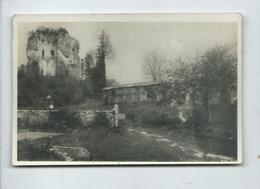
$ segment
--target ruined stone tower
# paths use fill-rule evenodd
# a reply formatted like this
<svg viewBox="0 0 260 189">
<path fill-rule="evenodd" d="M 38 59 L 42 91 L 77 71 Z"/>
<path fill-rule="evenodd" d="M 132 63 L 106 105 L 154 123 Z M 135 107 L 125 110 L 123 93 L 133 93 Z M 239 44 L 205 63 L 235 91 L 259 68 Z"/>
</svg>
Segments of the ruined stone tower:
<svg viewBox="0 0 260 189">
<path fill-rule="evenodd" d="M 28 64 L 29 64 L 35 61 L 39 63 L 40 73 L 45 76 L 53 76 L 59 74 L 64 74 L 64 75 L 68 74 L 76 78 L 81 79 L 82 75 L 82 66 L 78 55 L 79 49 L 79 43 L 76 39 L 72 38 L 66 30 L 62 28 L 56 30 L 43 27 L 42 28 L 38 28 L 35 32 L 31 32 L 31 34 L 28 39 L 27 46 L 27 50 Z"/>
</svg>

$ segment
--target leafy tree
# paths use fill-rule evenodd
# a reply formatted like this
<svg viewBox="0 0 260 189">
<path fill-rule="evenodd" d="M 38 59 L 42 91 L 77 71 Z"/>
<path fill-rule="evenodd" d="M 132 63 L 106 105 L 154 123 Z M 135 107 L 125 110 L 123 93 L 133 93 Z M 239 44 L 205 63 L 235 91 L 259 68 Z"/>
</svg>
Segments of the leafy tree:
<svg viewBox="0 0 260 189">
<path fill-rule="evenodd" d="M 39 81 L 40 75 L 39 63 L 37 61 L 33 61 L 33 62 L 27 64 L 26 69 L 26 73 L 28 74 L 26 74 L 29 79 L 32 79 L 30 80 L 34 83 L 35 81 L 36 83 L 38 79 Z"/>
<path fill-rule="evenodd" d="M 196 77 L 194 78 L 195 84 L 193 89 L 196 93 L 206 109 L 208 124 L 211 120 L 210 105 L 215 99 L 219 103 L 223 103 L 225 104 L 230 102 L 232 96 L 236 95 L 237 81 L 237 61 L 236 56 L 231 52 L 232 46 L 216 46 L 209 49 L 203 54 L 197 57 L 196 63 L 193 70 Z M 221 95 L 221 99 L 216 99 L 217 94 Z"/>
<path fill-rule="evenodd" d="M 209 124 L 211 121 L 211 116 L 210 105 L 215 103 L 220 104 L 226 104 L 230 103 L 232 97 L 236 95 L 237 81 L 237 62 L 236 55 L 232 51 L 232 46 L 224 45 L 226 46 L 216 46 L 207 50 L 207 51 L 202 54 L 197 56 L 192 62 L 186 62 L 179 58 L 171 67 L 167 68 L 165 72 L 166 78 L 165 82 L 171 85 L 165 94 L 169 96 L 176 97 L 180 96 L 182 93 L 186 93 L 190 94 L 192 102 L 194 106 L 198 103 L 204 106 L 206 114 L 206 119 Z"/>
<path fill-rule="evenodd" d="M 193 63 L 191 62 L 184 62 L 180 56 L 176 61 L 169 66 L 163 73 L 167 76 L 164 80 L 164 82 L 168 83 L 168 93 L 166 93 L 171 99 L 173 98 L 178 99 L 184 94 L 188 93 L 191 97 L 195 98 L 193 91 L 194 83 Z"/>
<path fill-rule="evenodd" d="M 86 77 L 93 77 L 94 71 L 94 60 L 92 55 L 88 54 L 87 55 L 85 58 L 85 62 L 86 66 L 85 73 Z"/>
</svg>

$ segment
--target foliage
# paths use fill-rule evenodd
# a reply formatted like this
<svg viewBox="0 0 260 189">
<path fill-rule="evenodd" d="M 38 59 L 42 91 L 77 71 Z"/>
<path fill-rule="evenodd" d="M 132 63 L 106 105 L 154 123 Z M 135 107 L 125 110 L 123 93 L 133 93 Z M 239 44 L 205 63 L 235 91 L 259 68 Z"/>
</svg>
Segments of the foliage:
<svg viewBox="0 0 260 189">
<path fill-rule="evenodd" d="M 81 126 L 81 123 L 79 117 L 77 116 L 77 112 L 69 111 L 64 111 L 61 110 L 57 111 L 52 111 L 50 112 L 48 118 L 48 122 L 46 126 L 45 124 L 45 127 L 53 131 L 57 131 L 62 132 L 65 130 L 75 128 Z"/>
<path fill-rule="evenodd" d="M 110 122 L 105 112 L 98 112 L 95 117 L 93 121 L 90 125 L 90 127 L 106 127 L 106 128 L 110 127 Z"/>
<path fill-rule="evenodd" d="M 43 138 L 32 141 L 25 139 L 26 140 L 18 141 L 18 160 L 21 161 L 64 161 L 64 157 L 63 159 L 62 157 L 57 155 L 51 151 L 50 152 L 51 144 L 51 139 L 49 138 Z"/>
<path fill-rule="evenodd" d="M 216 46 L 209 49 L 205 52 L 195 58 L 193 62 L 184 62 L 179 58 L 172 67 L 168 68 L 165 72 L 166 76 L 166 82 L 171 86 L 166 94 L 170 94 L 172 96 L 177 98 L 183 94 L 187 93 L 191 96 L 191 100 L 193 104 L 201 104 L 204 106 L 208 122 L 209 124 L 211 120 L 210 105 L 216 103 L 221 103 L 226 104 L 231 102 L 231 98 L 236 95 L 237 75 L 237 62 L 236 55 L 232 51 L 233 46 Z"/>
<path fill-rule="evenodd" d="M 99 42 L 96 55 L 97 57 L 97 61 L 94 73 L 95 75 L 93 78 L 94 83 L 95 83 L 99 90 L 104 89 L 102 88 L 106 87 L 106 66 L 105 61 L 106 59 L 110 59 L 114 57 L 112 46 L 110 41 L 110 37 L 103 29 L 102 32 L 99 37 Z"/>
<path fill-rule="evenodd" d="M 85 58 L 86 69 L 85 70 L 85 75 L 88 77 L 93 77 L 94 71 L 94 59 L 92 55 L 88 54 L 87 55 Z"/>
<path fill-rule="evenodd" d="M 165 94 L 164 99 L 166 96 L 167 100 L 178 99 L 184 94 L 189 93 L 187 94 L 193 95 L 192 92 L 195 80 L 194 81 L 193 67 L 193 63 L 191 62 L 184 62 L 180 56 L 174 63 L 171 63 L 169 67 L 164 72 L 166 76 L 164 81 L 166 82 L 165 89 L 163 89 Z"/>
<path fill-rule="evenodd" d="M 92 98 L 100 99 L 102 98 L 101 93 L 103 88 L 107 86 L 107 81 L 110 86 L 111 82 L 106 80 L 106 65 L 105 63 L 106 59 L 110 59 L 113 58 L 114 54 L 110 40 L 110 36 L 103 30 L 101 34 L 100 34 L 98 38 L 99 42 L 96 52 L 91 51 L 86 54 L 85 61 L 86 67 L 85 71 L 86 79 L 85 84 L 87 83 L 91 85 L 84 85 L 85 89 L 85 92 L 90 94 Z"/>
<path fill-rule="evenodd" d="M 162 104 L 159 102 L 142 102 L 140 103 L 129 103 L 119 104 L 120 110 L 121 111 L 125 113 L 126 113 L 128 119 L 134 120 L 134 121 L 148 124 L 154 126 L 159 127 L 164 125 L 170 125 L 171 127 L 175 127 L 179 125 L 180 124 L 180 120 L 178 117 L 178 110 L 176 107 L 172 107 L 168 105 Z"/>
<path fill-rule="evenodd" d="M 237 60 L 235 55 L 230 53 L 230 46 L 217 46 L 212 48 L 207 51 L 202 55 L 197 58 L 196 63 L 195 72 L 197 76 L 196 81 L 196 90 L 199 96 L 204 102 L 208 100 L 213 100 L 208 98 L 217 92 L 221 94 L 222 103 L 230 102 L 232 95 L 236 92 L 237 78 L 237 67 L 236 62 Z"/>
<path fill-rule="evenodd" d="M 106 86 L 108 87 L 112 86 L 119 85 L 119 82 L 114 79 L 107 79 L 107 85 Z"/>
<path fill-rule="evenodd" d="M 39 73 L 39 66 L 37 62 L 28 63 L 26 67 L 26 71 L 24 71 L 24 65 L 21 65 L 18 71 L 18 108 L 24 108 L 29 107 L 33 108 L 40 109 L 46 108 L 46 104 L 45 99 L 47 95 L 51 95 L 54 101 L 54 106 L 65 106 L 69 104 L 76 104 L 82 102 L 86 97 L 86 93 L 84 93 L 84 89 L 79 81 L 68 75 L 64 76 L 60 75 L 54 76 L 50 76 L 46 77 L 40 74 Z"/>
</svg>

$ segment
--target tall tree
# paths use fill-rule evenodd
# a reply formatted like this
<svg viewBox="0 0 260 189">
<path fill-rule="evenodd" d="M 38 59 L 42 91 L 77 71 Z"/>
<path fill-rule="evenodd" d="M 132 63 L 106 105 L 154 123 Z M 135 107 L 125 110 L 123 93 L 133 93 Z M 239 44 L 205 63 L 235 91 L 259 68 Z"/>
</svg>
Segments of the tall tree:
<svg viewBox="0 0 260 189">
<path fill-rule="evenodd" d="M 145 56 L 143 66 L 143 70 L 146 77 L 152 79 L 150 80 L 161 82 L 163 78 L 163 72 L 166 61 L 161 57 L 157 51 L 153 51 L 151 52 Z"/>
<path fill-rule="evenodd" d="M 166 69 L 165 73 L 166 77 L 166 82 L 170 84 L 167 95 L 169 93 L 174 97 L 184 92 L 190 94 L 192 102 L 201 104 L 204 106 L 206 114 L 206 120 L 210 125 L 211 119 L 211 114 L 210 105 L 215 103 L 222 104 L 226 104 L 230 103 L 232 97 L 236 96 L 237 80 L 237 61 L 235 53 L 231 51 L 233 47 L 225 45 L 226 46 L 217 46 L 210 48 L 206 51 L 198 56 L 191 62 L 186 62 L 179 59 L 174 63 L 173 62 L 172 67 Z M 222 98 L 217 98 L 220 96 Z"/>
<path fill-rule="evenodd" d="M 236 95 L 237 81 L 237 59 L 235 54 L 231 52 L 232 46 L 216 46 L 209 49 L 203 54 L 197 57 L 196 63 L 194 68 L 194 72 L 196 76 L 194 88 L 203 104 L 206 110 L 208 123 L 211 121 L 210 105 L 218 93 L 221 97 L 221 99 L 218 99 L 218 103 L 226 104 L 230 102 L 232 96 Z"/>
<path fill-rule="evenodd" d="M 85 65 L 86 63 L 85 68 L 86 66 L 85 71 L 86 78 L 87 77 L 91 77 L 93 76 L 94 62 L 93 56 L 89 54 L 87 54 L 85 58 Z"/>
<path fill-rule="evenodd" d="M 97 50 L 97 58 L 96 69 L 97 85 L 100 90 L 106 86 L 106 59 L 110 59 L 113 58 L 113 51 L 112 46 L 110 40 L 110 36 L 103 30 L 99 36 L 99 42 Z"/>
</svg>

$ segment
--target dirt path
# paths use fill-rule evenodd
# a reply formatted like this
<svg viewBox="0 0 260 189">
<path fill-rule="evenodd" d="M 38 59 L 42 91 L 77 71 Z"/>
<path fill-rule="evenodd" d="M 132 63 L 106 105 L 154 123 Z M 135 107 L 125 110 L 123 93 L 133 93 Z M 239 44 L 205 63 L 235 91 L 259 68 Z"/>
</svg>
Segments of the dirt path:
<svg viewBox="0 0 260 189">
<path fill-rule="evenodd" d="M 174 139 L 171 137 L 167 137 L 167 135 L 150 129 L 140 128 L 134 128 L 130 127 L 132 128 L 128 128 L 128 131 L 133 133 L 137 133 L 140 134 L 147 139 L 151 140 L 153 142 L 159 143 L 164 146 L 167 146 L 169 149 L 169 151 L 178 149 L 178 151 L 181 151 L 184 155 L 189 157 L 189 161 L 205 161 L 205 153 L 200 150 L 196 145 L 189 145 L 189 144 L 182 141 L 178 140 L 178 138 Z"/>
<path fill-rule="evenodd" d="M 35 132 L 26 131 L 18 133 L 17 138 L 18 141 L 26 139 L 33 140 L 40 138 L 46 137 L 50 137 L 64 134 L 62 133 L 56 133 L 40 132 Z"/>
</svg>

